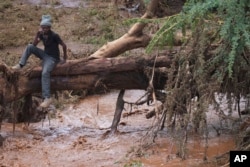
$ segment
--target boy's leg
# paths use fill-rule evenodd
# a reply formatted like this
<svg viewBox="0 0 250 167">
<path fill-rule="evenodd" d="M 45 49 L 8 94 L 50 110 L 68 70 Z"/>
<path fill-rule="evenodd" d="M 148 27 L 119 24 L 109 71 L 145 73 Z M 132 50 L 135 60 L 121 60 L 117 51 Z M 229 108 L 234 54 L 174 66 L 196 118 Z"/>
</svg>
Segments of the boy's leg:
<svg viewBox="0 0 250 167">
<path fill-rule="evenodd" d="M 21 66 L 25 66 L 26 63 L 30 55 L 33 54 L 38 57 L 38 58 L 43 59 L 43 58 L 45 54 L 43 50 L 37 47 L 32 44 L 29 44 L 26 48 L 19 62 L 19 63 Z"/>
<path fill-rule="evenodd" d="M 43 63 L 42 78 L 42 95 L 44 99 L 44 100 L 40 105 L 40 107 L 45 108 L 49 107 L 49 106 L 52 102 L 52 98 L 50 96 L 50 76 L 51 72 L 55 67 L 57 63 L 56 62 L 53 58 L 47 55 L 45 55 L 43 59 Z"/>
<path fill-rule="evenodd" d="M 43 58 L 43 67 L 41 79 L 42 81 L 42 95 L 45 100 L 45 102 L 49 99 L 50 99 L 50 87 L 51 81 L 50 79 L 51 75 L 51 71 L 53 70 L 57 63 L 56 63 L 55 59 L 47 55 L 46 54 Z M 47 107 L 49 104 L 46 103 L 46 104 L 43 105 L 43 103 L 41 103 L 42 107 Z M 47 102 L 50 103 L 51 103 L 51 101 Z"/>
</svg>

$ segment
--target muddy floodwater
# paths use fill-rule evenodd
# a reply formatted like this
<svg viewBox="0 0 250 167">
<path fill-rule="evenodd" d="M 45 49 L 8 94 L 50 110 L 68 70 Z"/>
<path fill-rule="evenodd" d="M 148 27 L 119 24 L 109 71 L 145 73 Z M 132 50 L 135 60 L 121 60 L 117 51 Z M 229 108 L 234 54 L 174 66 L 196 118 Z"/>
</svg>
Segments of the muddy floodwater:
<svg viewBox="0 0 250 167">
<path fill-rule="evenodd" d="M 205 140 L 199 135 L 193 134 L 188 138 L 187 159 L 182 160 L 176 156 L 176 144 L 175 140 L 165 128 L 161 131 L 155 141 L 148 150 L 142 151 L 140 157 L 134 155 L 139 146 L 146 140 L 145 137 L 153 123 L 154 119 L 146 119 L 145 116 L 150 106 L 142 106 L 130 108 L 130 106 L 125 106 L 125 110 L 122 114 L 131 113 L 135 113 L 129 116 L 122 116 L 120 125 L 118 126 L 119 133 L 114 135 L 105 135 L 111 125 L 114 114 L 116 100 L 118 95 L 118 91 L 114 91 L 101 95 L 93 95 L 85 98 L 74 104 L 71 104 L 63 110 L 58 110 L 53 113 L 42 122 L 35 123 L 31 123 L 28 129 L 24 129 L 22 124 L 17 124 L 13 135 L 13 125 L 9 123 L 2 123 L 1 135 L 4 139 L 0 148 L 0 167 L 97 167 L 116 167 L 128 165 L 152 167 L 156 167 L 165 166 L 170 167 L 199 166 L 198 163 L 203 162 L 205 146 Z M 226 152 L 234 148 L 235 144 L 232 136 L 226 135 L 217 136 L 214 130 L 209 131 L 209 137 L 208 141 L 209 145 L 207 152 L 208 159 Z M 125 101 L 133 102 L 143 95 L 145 91 L 137 90 L 130 90 L 125 93 Z M 214 116 L 211 116 L 211 122 L 214 122 Z"/>
<path fill-rule="evenodd" d="M 26 128 L 23 123 L 16 124 L 14 133 L 12 123 L 3 122 L 1 126 L 0 135 L 0 167 L 143 167 L 212 167 L 223 166 L 218 163 L 202 163 L 206 160 L 209 161 L 235 148 L 235 138 L 229 130 L 233 128 L 229 121 L 226 127 L 226 122 L 220 119 L 212 107 L 207 114 L 208 136 L 207 141 L 204 134 L 192 131 L 192 124 L 188 128 L 189 132 L 187 140 L 186 157 L 183 161 L 178 155 L 178 131 L 173 131 L 169 128 L 165 128 L 158 133 L 154 142 L 150 141 L 152 125 L 155 123 L 155 118 L 146 119 L 146 115 L 154 106 L 143 105 L 130 107 L 132 106 L 126 104 L 118 128 L 118 133 L 114 134 L 109 134 L 110 128 L 114 115 L 116 103 L 119 91 L 114 90 L 103 94 L 90 95 L 76 102 L 72 100 L 59 109 L 52 110 L 44 120 L 40 122 L 32 123 Z M 43 7 L 66 8 L 94 7 L 102 4 L 86 0 L 22 0 L 14 2 L 21 3 L 26 3 Z M 66 41 L 68 48 L 80 55 L 89 49 L 92 51 L 94 47 L 84 43 L 72 41 Z M 128 102 L 136 102 L 140 97 L 144 95 L 145 91 L 141 90 L 126 90 L 124 100 Z M 13 55 L 20 55 L 25 46 L 20 46 L 12 48 L 7 52 Z M 68 16 L 65 20 L 71 21 L 71 19 L 78 16 L 79 11 L 76 13 L 72 12 L 72 16 Z M 221 110 L 228 114 L 227 104 L 222 102 L 222 106 Z M 108 3 L 110 1 L 99 1 L 103 3 Z M 74 27 L 73 20 L 70 26 Z M 19 17 L 23 15 L 15 14 Z M 223 132 L 221 129 L 223 123 Z M 104 7 L 108 8 L 108 4 Z"/>
</svg>

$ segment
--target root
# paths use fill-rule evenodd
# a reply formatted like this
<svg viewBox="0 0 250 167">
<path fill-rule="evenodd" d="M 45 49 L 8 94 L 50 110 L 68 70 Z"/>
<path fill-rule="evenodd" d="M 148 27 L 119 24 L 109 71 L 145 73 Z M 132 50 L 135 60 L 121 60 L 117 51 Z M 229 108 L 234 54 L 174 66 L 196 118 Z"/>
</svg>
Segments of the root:
<svg viewBox="0 0 250 167">
<path fill-rule="evenodd" d="M 111 133 L 115 133 L 117 130 L 118 125 L 120 121 L 121 115 L 122 112 L 124 108 L 124 104 L 123 97 L 125 93 L 125 91 L 126 90 L 122 89 L 119 94 L 118 97 L 116 105 L 116 108 L 114 117 L 111 127 Z"/>
<path fill-rule="evenodd" d="M 19 73 L 11 70 L 6 64 L 1 61 L 0 62 L 0 79 L 3 79 L 4 80 L 3 84 L 5 84 L 2 86 L 5 86 L 4 92 L 1 92 L 0 97 L 0 105 L 4 105 L 6 103 L 4 98 L 4 94 L 5 92 L 8 93 L 13 91 L 11 91 L 14 87 L 14 92 L 17 92 L 17 88 L 18 88 L 17 82 L 19 77 Z"/>
</svg>

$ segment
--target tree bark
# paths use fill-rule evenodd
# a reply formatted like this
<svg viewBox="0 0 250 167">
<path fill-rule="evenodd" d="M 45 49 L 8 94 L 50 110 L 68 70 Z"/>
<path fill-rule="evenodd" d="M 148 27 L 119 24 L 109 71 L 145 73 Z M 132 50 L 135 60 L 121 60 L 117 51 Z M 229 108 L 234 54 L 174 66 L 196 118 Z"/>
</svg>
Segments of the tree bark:
<svg viewBox="0 0 250 167">
<path fill-rule="evenodd" d="M 106 89 L 147 89 L 148 85 L 148 77 L 145 72 L 146 68 L 153 68 L 155 57 L 128 57 L 106 58 L 90 60 L 88 59 L 73 60 L 63 65 L 58 65 L 52 73 L 51 82 L 51 89 L 54 91 L 68 90 L 91 89 L 103 88 Z M 15 72 L 3 64 L 0 64 L 0 105 L 5 104 L 18 99 L 27 95 L 42 91 L 41 90 L 41 67 L 37 67 L 28 73 L 21 71 Z M 163 89 L 166 79 L 165 72 L 157 71 L 154 80 L 154 85 L 156 89 Z M 172 60 L 167 56 L 161 56 L 157 58 L 155 66 L 157 68 L 169 68 Z"/>
</svg>

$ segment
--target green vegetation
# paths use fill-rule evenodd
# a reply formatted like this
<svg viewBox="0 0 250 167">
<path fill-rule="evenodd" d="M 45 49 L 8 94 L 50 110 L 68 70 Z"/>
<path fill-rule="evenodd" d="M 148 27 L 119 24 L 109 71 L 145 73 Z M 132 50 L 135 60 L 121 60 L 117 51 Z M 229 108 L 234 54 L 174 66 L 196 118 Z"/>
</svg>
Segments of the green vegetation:
<svg viewBox="0 0 250 167">
<path fill-rule="evenodd" d="M 135 160 L 133 161 L 132 161 L 124 165 L 124 167 L 142 167 L 143 166 L 142 162 Z"/>
<path fill-rule="evenodd" d="M 165 21 L 164 24 L 151 42 L 147 49 L 148 52 L 152 51 L 152 48 L 160 43 L 164 42 L 171 43 L 173 39 L 174 32 L 181 29 L 184 35 L 185 35 L 186 30 L 191 29 L 193 34 L 193 43 L 198 43 L 198 40 L 204 40 L 199 36 L 202 34 L 206 34 L 202 36 L 210 43 L 197 51 L 203 53 L 213 45 L 219 45 L 216 50 L 210 63 L 207 67 L 208 68 L 216 64 L 221 63 L 225 68 L 215 71 L 216 74 L 220 73 L 223 76 L 216 76 L 221 79 L 227 76 L 232 79 L 236 75 L 237 69 L 235 66 L 240 67 L 246 70 L 248 64 L 249 67 L 249 61 L 244 55 L 249 52 L 250 44 L 250 4 L 248 0 L 241 0 L 237 1 L 231 0 L 227 1 L 213 0 L 215 1 L 203 0 L 188 0 L 183 8 L 183 12 L 177 15 L 168 17 Z"/>
<path fill-rule="evenodd" d="M 207 134 L 206 113 L 210 104 L 214 104 L 219 107 L 215 100 L 216 93 L 223 93 L 227 95 L 229 105 L 232 111 L 233 103 L 239 103 L 240 98 L 245 97 L 250 93 L 250 14 L 250 5 L 249 0 L 230 0 L 226 1 L 216 0 L 187 0 L 181 13 L 176 15 L 165 18 L 164 22 L 147 48 L 147 52 L 151 52 L 157 47 L 168 47 L 173 45 L 174 36 L 178 31 L 182 32 L 185 38 L 184 42 L 179 52 L 174 58 L 172 67 L 168 72 L 168 80 L 165 89 L 167 93 L 167 97 L 164 105 L 167 109 L 168 121 L 169 124 L 174 123 L 177 115 L 183 117 L 180 127 L 186 128 L 191 120 L 195 129 L 203 129 L 205 134 Z M 195 96 L 199 96 L 198 101 L 194 104 L 191 99 Z M 185 151 L 180 151 L 180 156 L 185 158 Z M 216 112 L 224 114 L 222 110 L 217 107 Z M 187 30 L 192 32 L 190 37 L 186 36 Z M 187 138 L 183 135 L 180 144 Z M 189 109 L 184 108 L 187 104 L 191 105 Z"/>
</svg>

